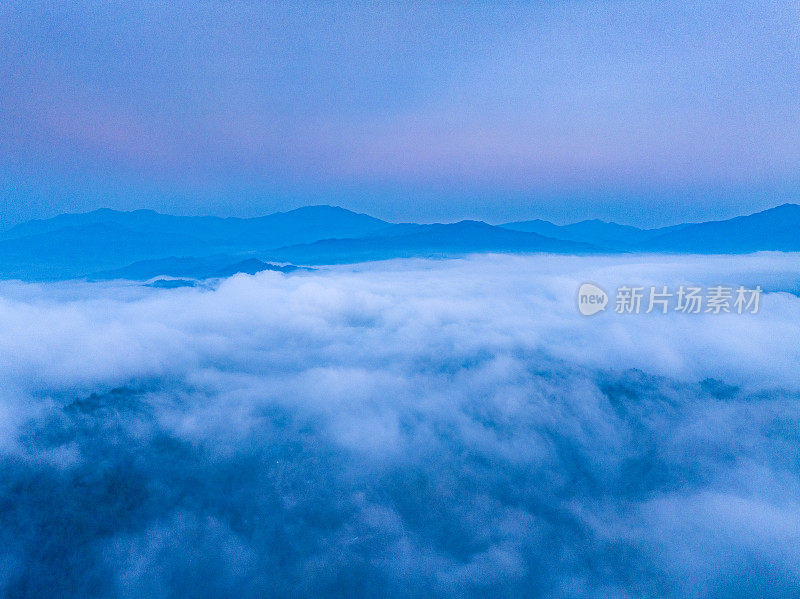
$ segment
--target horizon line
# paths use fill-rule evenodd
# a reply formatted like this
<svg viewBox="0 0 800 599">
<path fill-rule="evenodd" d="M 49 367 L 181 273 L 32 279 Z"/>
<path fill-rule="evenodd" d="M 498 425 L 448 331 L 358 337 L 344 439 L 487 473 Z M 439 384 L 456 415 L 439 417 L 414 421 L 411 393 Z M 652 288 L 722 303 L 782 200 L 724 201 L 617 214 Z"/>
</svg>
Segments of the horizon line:
<svg viewBox="0 0 800 599">
<path fill-rule="evenodd" d="M 75 216 L 88 215 L 100 212 L 108 212 L 120 214 L 150 213 L 161 216 L 192 219 L 212 219 L 245 221 L 292 213 L 313 208 L 327 208 L 339 210 L 353 214 L 367 217 L 384 222 L 389 225 L 416 224 L 456 224 L 466 222 L 478 222 L 493 226 L 501 227 L 506 225 L 536 222 L 541 222 L 560 227 L 583 223 L 596 222 L 645 231 L 653 231 L 677 226 L 718 222 L 723 222 L 739 218 L 751 216 L 790 206 L 800 207 L 799 203 L 786 202 L 754 212 L 740 214 L 728 218 L 702 221 L 684 221 L 671 225 L 652 227 L 643 227 L 618 223 L 614 221 L 597 218 L 583 219 L 562 224 L 558 224 L 542 218 L 534 218 L 493 223 L 480 219 L 461 219 L 447 222 L 439 221 L 428 223 L 420 223 L 413 221 L 406 221 L 396 222 L 383 219 L 364 212 L 359 212 L 339 205 L 329 204 L 309 204 L 288 210 L 278 211 L 251 217 L 225 216 L 207 214 L 195 215 L 163 213 L 151 208 L 135 208 L 131 210 L 123 210 L 106 207 L 102 207 L 82 212 L 63 212 L 50 217 L 29 219 L 4 228 L 0 232 L 5 233 L 30 223 L 43 222 L 66 216 Z"/>
</svg>

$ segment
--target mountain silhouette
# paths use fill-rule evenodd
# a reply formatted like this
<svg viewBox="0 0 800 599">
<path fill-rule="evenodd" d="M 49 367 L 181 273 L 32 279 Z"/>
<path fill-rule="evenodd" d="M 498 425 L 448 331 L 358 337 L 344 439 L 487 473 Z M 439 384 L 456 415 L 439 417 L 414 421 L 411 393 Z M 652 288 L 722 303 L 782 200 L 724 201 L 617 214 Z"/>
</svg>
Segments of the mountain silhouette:
<svg viewBox="0 0 800 599">
<path fill-rule="evenodd" d="M 556 239 L 581 242 L 618 251 L 686 253 L 745 253 L 770 250 L 781 251 L 800 251 L 800 206 L 793 204 L 786 204 L 757 213 L 724 220 L 699 223 L 689 223 L 654 229 L 645 229 L 598 220 L 587 220 L 561 226 L 545 220 L 520 221 L 507 223 L 501 227 L 514 230 L 534 232 Z"/>
<path fill-rule="evenodd" d="M 536 233 L 556 239 L 586 243 L 614 250 L 625 250 L 649 238 L 653 233 L 647 230 L 631 226 L 602 221 L 598 219 L 586 220 L 566 225 L 557 225 L 548 221 L 538 219 L 527 221 L 519 221 L 507 223 L 501 227 L 513 230 Z"/>
<path fill-rule="evenodd" d="M 97 272 L 91 274 L 87 277 L 92 280 L 109 280 L 113 279 L 146 280 L 161 276 L 194 279 L 202 279 L 228 277 L 240 273 L 253 274 L 266 270 L 276 271 L 286 273 L 296 271 L 297 267 L 290 265 L 278 265 L 265 262 L 255 258 L 240 259 L 235 256 L 223 255 L 216 255 L 205 257 L 170 257 L 161 259 L 138 261 L 121 268 Z"/>
<path fill-rule="evenodd" d="M 17 239 L 33 235 L 47 234 L 71 227 L 99 226 L 103 225 L 111 227 L 120 226 L 133 231 L 165 235 L 181 235 L 202 239 L 204 243 L 220 248 L 237 249 L 259 247 L 275 247 L 296 243 L 306 243 L 320 239 L 334 237 L 366 236 L 391 224 L 384 221 L 338 207 L 319 205 L 305 207 L 255 218 L 226 218 L 207 216 L 177 216 L 161 214 L 151 210 L 137 210 L 129 212 L 101 209 L 86 213 L 60 215 L 49 219 L 28 221 L 11 228 L 0 235 L 0 240 Z"/>
<path fill-rule="evenodd" d="M 251 252 L 328 238 L 358 237 L 372 234 L 391 225 L 385 221 L 337 207 L 327 206 L 309 206 L 294 210 L 251 219 L 162 215 L 149 209 L 126 212 L 103 209 L 81 214 L 67 214 L 44 220 L 36 220 L 20 224 L 0 234 L 0 278 L 18 278 L 32 280 L 64 279 L 85 276 L 93 272 L 121 268 L 134 262 L 176 256 L 209 256 L 217 254 L 245 255 L 220 264 L 218 268 L 253 256 Z"/>
<path fill-rule="evenodd" d="M 404 257 L 455 256 L 479 252 L 530 252 L 582 254 L 604 252 L 738 253 L 768 250 L 779 251 L 800 251 L 800 205 L 786 204 L 757 213 L 720 221 L 684 224 L 656 229 L 642 229 L 593 219 L 562 226 L 541 220 L 521 221 L 495 226 L 479 221 L 464 221 L 448 224 L 395 224 L 334 206 L 311 206 L 255 218 L 230 218 L 163 215 L 147 209 L 128 212 L 103 209 L 81 214 L 65 214 L 48 219 L 28 221 L 0 234 L 0 279 L 53 280 L 87 277 L 91 279 L 126 278 L 145 281 L 160 275 L 196 279 L 229 276 L 235 273 L 293 269 L 272 262 L 303 265 L 344 263 Z"/>
<path fill-rule="evenodd" d="M 743 253 L 768 250 L 783 251 L 800 251 L 800 205 L 786 204 L 750 215 L 737 217 L 727 220 L 690 224 L 674 229 L 663 231 L 634 246 L 638 250 L 669 252 L 718 253 Z"/>
<path fill-rule="evenodd" d="M 268 259 L 307 264 L 327 264 L 386 259 L 402 257 L 417 257 L 455 255 L 480 252 L 518 252 L 593 253 L 600 250 L 589 244 L 552 239 L 538 234 L 510 230 L 477 221 L 462 221 L 457 223 L 423 225 L 405 224 L 386 229 L 376 236 L 352 239 L 327 239 L 308 244 L 295 245 L 267 252 Z"/>
<path fill-rule="evenodd" d="M 158 257 L 171 254 L 188 254 L 203 251 L 206 245 L 202 239 L 179 232 L 170 235 L 149 231 L 132 230 L 117 223 L 91 223 L 83 225 L 71 226 L 11 239 L 0 239 L 0 277 L 5 278 L 16 278 L 37 280 L 60 279 L 79 277 L 94 270 L 124 265 L 136 260 Z"/>
</svg>

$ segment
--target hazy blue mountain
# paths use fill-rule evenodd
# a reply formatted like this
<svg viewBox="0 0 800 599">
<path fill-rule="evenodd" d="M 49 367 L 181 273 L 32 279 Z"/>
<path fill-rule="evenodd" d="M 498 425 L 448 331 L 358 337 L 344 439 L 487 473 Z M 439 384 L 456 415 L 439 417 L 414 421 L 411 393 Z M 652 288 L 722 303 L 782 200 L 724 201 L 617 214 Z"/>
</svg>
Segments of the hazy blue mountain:
<svg viewBox="0 0 800 599">
<path fill-rule="evenodd" d="M 264 262 L 255 258 L 251 258 L 246 260 L 225 266 L 214 273 L 213 277 L 228 277 L 237 274 L 254 274 L 264 271 L 275 271 L 285 273 L 296 271 L 298 268 L 292 265 L 278 265 Z"/>
<path fill-rule="evenodd" d="M 135 231 L 168 235 L 184 235 L 201 239 L 207 244 L 216 248 L 239 249 L 272 248 L 290 244 L 305 243 L 332 237 L 340 238 L 369 235 L 390 225 L 385 221 L 337 207 L 321 205 L 306 207 L 255 218 L 232 218 L 164 215 L 151 210 L 139 210 L 128 212 L 104 209 L 78 214 L 66 214 L 43 220 L 34 220 L 20 224 L 0 234 L 0 239 L 14 239 L 54 232 L 67 227 L 81 227 L 89 225 L 117 225 Z"/>
<path fill-rule="evenodd" d="M 19 224 L 1 233 L 0 238 L 7 239 L 54 232 L 67 227 L 83 227 L 89 225 L 115 224 L 134 230 L 164 233 L 185 233 L 189 231 L 196 235 L 208 238 L 211 232 L 224 225 L 221 221 L 229 220 L 215 217 L 184 217 L 161 214 L 151 210 L 120 211 L 103 208 L 91 212 L 63 214 L 47 219 L 36 219 Z"/>
<path fill-rule="evenodd" d="M 165 278 L 163 279 L 158 279 L 147 284 L 144 286 L 162 289 L 173 289 L 189 287 L 197 287 L 197 282 L 193 280 L 181 279 L 169 279 Z"/>
<path fill-rule="evenodd" d="M 455 255 L 478 252 L 542 252 L 565 253 L 592 253 L 598 251 L 597 247 L 587 244 L 552 239 L 538 234 L 510 230 L 477 221 L 462 221 L 457 223 L 423 225 L 403 224 L 384 230 L 377 236 L 353 239 L 331 239 L 281 248 L 267 253 L 267 257 L 273 260 L 309 264 L 331 264 L 405 257 Z"/>
<path fill-rule="evenodd" d="M 105 209 L 81 214 L 68 214 L 18 225 L 0 235 L 0 278 L 16 278 L 40 280 L 80 277 L 98 271 L 121 268 L 134 262 L 171 256 L 207 256 L 217 254 L 243 254 L 255 251 L 315 241 L 320 239 L 368 236 L 391 225 L 384 221 L 336 207 L 326 206 L 312 206 L 252 219 L 169 216 L 146 210 L 123 212 Z M 216 266 L 222 268 L 238 260 L 229 260 Z"/>
<path fill-rule="evenodd" d="M 190 254 L 202 251 L 207 247 L 203 240 L 178 232 L 168 235 L 153 232 L 132 230 L 115 223 L 98 223 L 79 226 L 71 226 L 18 238 L 0 240 L 0 278 L 19 278 L 35 280 L 60 279 L 82 276 L 94 270 L 116 267 L 141 259 L 154 258 L 172 254 Z"/>
<path fill-rule="evenodd" d="M 786 204 L 754 214 L 725 220 L 686 225 L 668 230 L 654 230 L 658 234 L 634 247 L 639 250 L 652 251 L 710 253 L 742 253 L 765 250 L 800 251 L 800 205 L 792 204 Z"/>
<path fill-rule="evenodd" d="M 505 228 L 520 231 L 537 233 L 555 239 L 588 243 L 610 249 L 625 250 L 643 241 L 653 235 L 652 231 L 630 226 L 607 222 L 597 219 L 587 220 L 565 225 L 557 225 L 546 220 L 534 219 L 536 220 L 510 222 L 501 226 Z"/>
<path fill-rule="evenodd" d="M 709 253 L 742 253 L 764 250 L 800 251 L 800 206 L 793 204 L 785 204 L 762 212 L 721 221 L 685 224 L 655 229 L 644 229 L 596 220 L 588 220 L 566 225 L 559 225 L 543 220 L 520 221 L 503 224 L 504 229 L 533 232 L 555 239 L 583 242 L 613 250 Z"/>
<path fill-rule="evenodd" d="M 400 257 L 457 255 L 478 252 L 531 252 L 584 253 L 606 251 L 644 251 L 712 253 L 739 253 L 763 250 L 800 251 L 800 205 L 787 204 L 755 214 L 726 220 L 647 230 L 595 220 L 560 226 L 539 220 L 510 223 L 499 227 L 476 221 L 427 225 L 410 223 L 394 224 L 336 207 L 313 206 L 252 219 L 169 216 L 146 210 L 127 212 L 102 210 L 81 214 L 72 214 L 20 224 L 0 235 L 0 278 L 47 280 L 82 277 L 145 280 L 158 276 L 206 278 L 267 269 L 283 269 L 265 261 L 307 264 L 342 263 Z"/>
<path fill-rule="evenodd" d="M 254 258 L 243 259 L 239 257 L 221 254 L 205 257 L 172 257 L 150 260 L 138 261 L 121 268 L 92 273 L 88 278 L 95 280 L 125 279 L 134 280 L 148 280 L 159 276 L 201 279 L 231 276 L 240 273 L 254 274 L 264 270 L 272 270 L 282 272 L 291 272 L 298 269 L 294 266 L 270 264 Z"/>
</svg>

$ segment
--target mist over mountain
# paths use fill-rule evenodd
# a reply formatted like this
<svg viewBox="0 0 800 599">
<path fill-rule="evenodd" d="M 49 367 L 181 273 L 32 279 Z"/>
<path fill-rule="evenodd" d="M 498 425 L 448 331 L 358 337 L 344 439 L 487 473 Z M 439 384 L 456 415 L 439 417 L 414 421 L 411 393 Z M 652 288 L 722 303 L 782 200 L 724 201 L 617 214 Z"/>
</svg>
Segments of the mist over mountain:
<svg viewBox="0 0 800 599">
<path fill-rule="evenodd" d="M 0 599 L 800 599 L 800 0 L 468 2 L 129 2 L 0 0 Z"/>
<path fill-rule="evenodd" d="M 204 258 L 223 253 L 231 256 L 227 264 L 255 257 L 253 251 L 334 237 L 364 236 L 389 225 L 383 221 L 336 207 L 324 206 L 312 206 L 287 212 L 249 219 L 206 217 L 184 217 L 164 215 L 148 210 L 128 212 L 101 210 L 83 214 L 64 215 L 17 225 L 0 235 L 0 277 L 40 280 L 64 279 L 91 276 L 96 272 L 122 268 L 138 261 L 167 258 L 171 256 Z"/>
<path fill-rule="evenodd" d="M 295 271 L 297 267 L 290 265 L 278 265 L 264 262 L 255 258 L 249 258 L 242 260 L 240 256 L 221 254 L 201 258 L 191 257 L 184 258 L 172 257 L 160 259 L 139 261 L 122 268 L 92 273 L 86 278 L 90 280 L 111 280 L 116 279 L 145 280 L 160 276 L 175 277 L 186 277 L 194 279 L 202 279 L 231 276 L 238 273 L 253 274 L 265 270 L 269 270 L 287 273 Z"/>
<path fill-rule="evenodd" d="M 160 275 L 212 277 L 216 269 L 231 271 L 231 265 L 250 260 L 265 262 L 290 262 L 296 265 L 351 263 L 405 257 L 444 257 L 486 252 L 583 254 L 625 252 L 726 253 L 799 250 L 800 206 L 788 204 L 761 212 L 724 221 L 681 225 L 648 230 L 594 220 L 559 226 L 542 220 L 515 222 L 496 227 L 480 221 L 464 221 L 448 224 L 394 224 L 337 207 L 313 206 L 256 218 L 187 217 L 164 215 L 148 210 L 125 212 L 102 210 L 81 214 L 71 214 L 19 224 L 0 235 L 0 279 L 57 280 L 86 277 L 91 278 L 127 277 L 142 279 Z"/>
<path fill-rule="evenodd" d="M 0 595 L 7 597 L 501 597 L 787 597 L 796 593 L 800 539 L 800 439 L 800 298 L 783 291 L 800 285 L 796 254 L 771 253 L 742 256 L 654 256 L 486 255 L 457 260 L 391 260 L 284 275 L 268 271 L 225 279 L 217 286 L 156 289 L 119 282 L 0 283 L 0 574 Z M 758 314 L 600 314 L 588 319 L 576 311 L 576 288 L 589 278 L 608 290 L 623 284 L 771 284 Z"/>
</svg>

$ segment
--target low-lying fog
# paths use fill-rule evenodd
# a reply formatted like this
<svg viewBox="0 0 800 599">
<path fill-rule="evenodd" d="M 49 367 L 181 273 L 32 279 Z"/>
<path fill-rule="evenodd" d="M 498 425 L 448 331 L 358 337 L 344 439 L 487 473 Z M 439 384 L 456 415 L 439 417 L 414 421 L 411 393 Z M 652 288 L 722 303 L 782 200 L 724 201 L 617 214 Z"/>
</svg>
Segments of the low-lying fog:
<svg viewBox="0 0 800 599">
<path fill-rule="evenodd" d="M 225 279 L 214 289 L 159 290 L 126 283 L 0 284 L 0 594 L 10 596 L 251 597 L 276 596 L 786 596 L 797 592 L 800 575 L 800 292 L 800 255 L 759 254 L 748 256 L 479 256 L 458 260 L 409 260 L 325 269 L 288 276 L 271 272 Z M 613 297 L 618 285 L 677 288 L 681 284 L 763 287 L 758 314 L 615 314 Z M 589 280 L 611 294 L 607 311 L 587 318 L 577 311 L 576 289 Z"/>
</svg>

